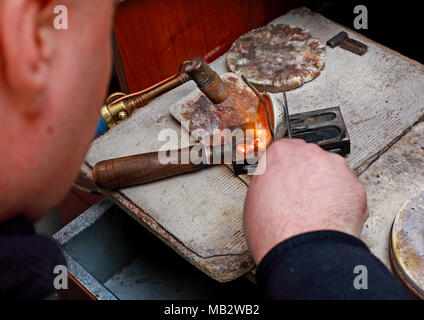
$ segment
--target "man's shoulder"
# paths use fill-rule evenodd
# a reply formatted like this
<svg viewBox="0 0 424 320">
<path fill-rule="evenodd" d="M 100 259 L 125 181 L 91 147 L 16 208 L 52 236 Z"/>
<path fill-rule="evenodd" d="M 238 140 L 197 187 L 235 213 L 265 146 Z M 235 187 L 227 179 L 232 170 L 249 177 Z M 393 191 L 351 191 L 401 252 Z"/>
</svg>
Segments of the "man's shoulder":
<svg viewBox="0 0 424 320">
<path fill-rule="evenodd" d="M 44 235 L 37 234 L 32 222 L 21 216 L 0 224 L 0 297 L 4 297 L 10 299 L 40 299 L 48 295 L 54 290 L 53 283 L 55 275 L 53 271 L 56 266 L 66 264 L 61 250 L 57 244 L 50 238 Z"/>
</svg>

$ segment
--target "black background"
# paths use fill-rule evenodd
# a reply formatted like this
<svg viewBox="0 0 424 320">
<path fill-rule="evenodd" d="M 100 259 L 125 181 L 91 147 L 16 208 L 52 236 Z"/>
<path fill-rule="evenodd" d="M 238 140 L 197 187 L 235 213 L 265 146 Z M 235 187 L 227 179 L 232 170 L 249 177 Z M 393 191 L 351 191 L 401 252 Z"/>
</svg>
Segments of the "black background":
<svg viewBox="0 0 424 320">
<path fill-rule="evenodd" d="M 424 1 L 412 1 L 408 0 L 400 1 L 373 1 L 351 0 L 305 0 L 300 2 L 295 7 L 305 6 L 316 12 L 320 13 L 327 18 L 347 27 L 414 60 L 424 63 L 424 47 L 423 43 L 424 39 L 424 8 Z M 365 5 L 368 10 L 368 29 L 354 30 L 353 21 L 357 15 L 353 11 L 356 5 Z M 114 73 L 111 83 L 110 92 L 120 91 L 119 83 Z M 267 0 L 270 1 L 286 1 L 284 0 Z"/>
<path fill-rule="evenodd" d="M 368 30 L 355 30 L 358 32 L 377 42 L 397 51 L 408 57 L 418 61 L 424 63 L 423 47 L 424 16 L 423 5 L 424 1 L 398 1 L 394 2 L 384 1 L 362 1 L 358 0 L 354 1 L 346 0 L 318 0 L 309 2 L 307 5 L 312 11 L 318 12 L 330 19 L 354 30 L 353 22 L 357 14 L 353 14 L 353 10 L 356 5 L 365 5 L 368 10 Z"/>
</svg>

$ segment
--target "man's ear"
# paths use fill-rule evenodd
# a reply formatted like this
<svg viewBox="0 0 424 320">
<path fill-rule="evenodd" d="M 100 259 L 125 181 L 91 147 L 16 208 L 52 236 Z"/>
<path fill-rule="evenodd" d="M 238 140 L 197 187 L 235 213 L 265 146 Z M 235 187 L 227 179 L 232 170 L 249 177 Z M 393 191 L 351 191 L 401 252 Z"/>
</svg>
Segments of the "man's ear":
<svg viewBox="0 0 424 320">
<path fill-rule="evenodd" d="M 53 6 L 52 1 L 40 0 L 0 0 L 3 1 L 0 20 L 0 44 L 3 66 L 5 84 L 7 89 L 20 102 L 14 107 L 19 107 L 24 114 L 30 116 L 38 113 L 44 104 L 42 94 L 47 85 L 49 78 L 50 68 L 54 45 L 54 30 L 52 24 L 52 20 Z"/>
</svg>

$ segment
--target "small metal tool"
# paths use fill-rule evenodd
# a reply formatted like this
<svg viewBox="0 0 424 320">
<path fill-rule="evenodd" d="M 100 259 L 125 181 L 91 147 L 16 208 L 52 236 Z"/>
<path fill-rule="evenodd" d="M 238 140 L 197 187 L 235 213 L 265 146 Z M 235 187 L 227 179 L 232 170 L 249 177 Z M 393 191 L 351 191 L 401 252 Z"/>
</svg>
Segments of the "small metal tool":
<svg viewBox="0 0 424 320">
<path fill-rule="evenodd" d="M 327 41 L 327 45 L 331 47 L 332 48 L 339 46 L 344 49 L 361 56 L 367 52 L 368 46 L 356 40 L 349 38 L 348 34 L 346 32 L 342 31 Z"/>
<path fill-rule="evenodd" d="M 284 106 L 285 115 L 287 131 L 288 138 L 292 138 L 292 132 L 288 107 L 286 92 L 284 91 L 283 90 Z"/>
</svg>

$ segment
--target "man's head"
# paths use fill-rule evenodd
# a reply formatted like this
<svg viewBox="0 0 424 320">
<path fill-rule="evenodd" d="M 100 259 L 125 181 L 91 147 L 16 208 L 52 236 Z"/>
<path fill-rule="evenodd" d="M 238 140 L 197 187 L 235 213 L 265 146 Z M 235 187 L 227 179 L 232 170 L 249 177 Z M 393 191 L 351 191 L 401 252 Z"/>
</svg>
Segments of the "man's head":
<svg viewBox="0 0 424 320">
<path fill-rule="evenodd" d="M 109 79 L 111 62 L 111 32 L 112 18 L 116 0 L 8 0 L 0 0 L 0 109 L 2 121 L 0 139 L 1 152 L 0 163 L 2 170 L 0 177 L 0 222 L 9 219 L 18 214 L 23 214 L 35 221 L 59 201 L 66 193 L 78 170 L 94 134 L 100 108 L 105 96 Z M 68 30 L 58 30 L 54 28 L 54 20 L 57 15 L 54 10 L 57 5 L 65 5 L 68 13 Z"/>
</svg>

